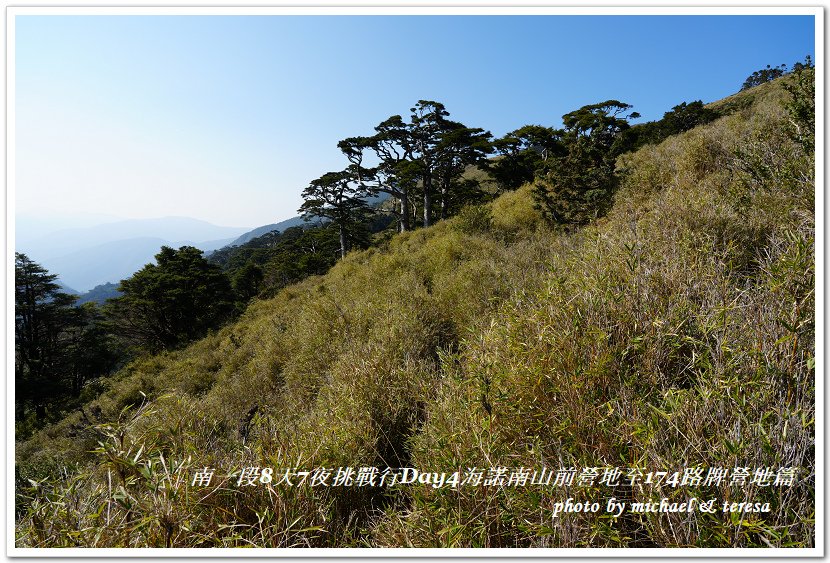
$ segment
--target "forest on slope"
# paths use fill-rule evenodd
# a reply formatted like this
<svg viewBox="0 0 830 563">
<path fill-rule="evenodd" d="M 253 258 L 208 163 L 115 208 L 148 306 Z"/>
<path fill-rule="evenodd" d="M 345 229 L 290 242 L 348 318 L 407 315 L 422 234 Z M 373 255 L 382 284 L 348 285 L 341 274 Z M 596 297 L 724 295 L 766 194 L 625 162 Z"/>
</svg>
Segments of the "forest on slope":
<svg viewBox="0 0 830 563">
<path fill-rule="evenodd" d="M 330 239 L 344 256 L 327 272 L 278 289 L 271 298 L 254 299 L 238 319 L 189 344 L 139 356 L 102 384 L 101 396 L 16 447 L 16 540 L 18 546 L 152 547 L 652 547 L 814 546 L 815 536 L 814 88 L 808 67 L 691 112 L 696 119 L 667 133 L 626 126 L 627 105 L 613 100 L 569 113 L 548 154 L 528 135 L 497 161 L 530 172 L 520 185 L 460 202 L 434 225 L 429 201 L 421 206 L 422 228 L 399 206 L 398 232 L 347 253 L 351 219 L 334 213 Z M 624 468 L 632 474 L 688 468 L 798 468 L 795 482 L 784 487 L 750 474 L 744 482 L 661 484 L 591 482 L 542 487 L 494 481 L 488 486 L 435 486 L 423 483 L 364 486 L 300 486 L 278 481 L 285 471 L 346 468 L 409 468 L 448 473 L 499 468 Z M 691 497 L 770 503 L 770 512 L 571 514 L 551 518 L 556 502 L 566 499 L 680 500 Z M 325 176 L 311 186 L 318 190 L 356 185 L 344 176 Z M 253 468 L 274 468 L 274 479 L 245 484 Z M 209 467 L 216 470 L 210 483 L 194 480 Z M 401 182 L 412 167 L 391 170 Z M 666 116 L 686 115 L 686 103 Z"/>
</svg>

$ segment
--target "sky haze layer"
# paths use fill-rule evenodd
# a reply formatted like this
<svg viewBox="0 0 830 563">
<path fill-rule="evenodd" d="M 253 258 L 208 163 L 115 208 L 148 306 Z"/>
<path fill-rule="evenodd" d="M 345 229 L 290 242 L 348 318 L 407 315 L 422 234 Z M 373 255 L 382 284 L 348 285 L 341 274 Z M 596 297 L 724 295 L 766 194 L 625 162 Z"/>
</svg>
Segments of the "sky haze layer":
<svg viewBox="0 0 830 563">
<path fill-rule="evenodd" d="M 296 215 L 304 186 L 324 173 L 344 168 L 348 164 L 335 145 L 345 137 L 372 134 L 374 126 L 394 113 L 404 115 L 420 98 L 443 102 L 454 120 L 501 135 L 529 123 L 561 127 L 561 115 L 587 104 L 616 99 L 633 105 L 644 121 L 658 119 L 680 101 L 714 101 L 738 91 L 745 77 L 766 65 L 791 64 L 814 54 L 814 22 L 811 16 L 119 16 L 18 16 L 15 21 L 16 214 L 64 217 L 81 213 L 133 218 L 187 216 L 226 226 L 256 227 Z"/>
</svg>

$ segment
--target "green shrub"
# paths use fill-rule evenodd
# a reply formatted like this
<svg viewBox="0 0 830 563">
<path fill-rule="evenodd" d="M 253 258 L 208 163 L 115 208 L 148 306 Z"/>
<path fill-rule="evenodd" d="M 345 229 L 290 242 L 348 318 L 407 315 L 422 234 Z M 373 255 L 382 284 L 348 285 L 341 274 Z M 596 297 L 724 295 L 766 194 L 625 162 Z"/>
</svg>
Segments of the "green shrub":
<svg viewBox="0 0 830 563">
<path fill-rule="evenodd" d="M 488 205 L 467 205 L 457 215 L 454 222 L 455 228 L 464 233 L 471 234 L 490 231 L 492 220 L 492 214 Z"/>
</svg>

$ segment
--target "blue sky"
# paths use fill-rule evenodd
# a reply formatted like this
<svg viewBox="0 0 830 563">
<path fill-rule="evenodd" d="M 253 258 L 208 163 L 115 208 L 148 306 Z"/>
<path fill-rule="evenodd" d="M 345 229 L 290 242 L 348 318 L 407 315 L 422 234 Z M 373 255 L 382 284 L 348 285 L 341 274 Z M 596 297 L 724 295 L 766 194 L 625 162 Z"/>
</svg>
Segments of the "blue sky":
<svg viewBox="0 0 830 563">
<path fill-rule="evenodd" d="M 344 137 L 371 134 L 376 124 L 393 114 L 404 114 L 419 98 L 443 102 L 454 119 L 502 135 L 525 124 L 561 125 L 561 115 L 585 105 L 613 98 L 633 105 L 645 120 L 653 120 L 681 101 L 714 101 L 737 91 L 748 74 L 767 65 L 790 64 L 814 53 L 814 21 L 809 16 L 35 16 L 15 17 L 16 214 L 66 216 L 85 212 L 137 219 L 179 214 L 229 226 L 259 226 L 296 215 L 302 189 L 314 178 L 347 165 L 335 144 Z"/>
</svg>

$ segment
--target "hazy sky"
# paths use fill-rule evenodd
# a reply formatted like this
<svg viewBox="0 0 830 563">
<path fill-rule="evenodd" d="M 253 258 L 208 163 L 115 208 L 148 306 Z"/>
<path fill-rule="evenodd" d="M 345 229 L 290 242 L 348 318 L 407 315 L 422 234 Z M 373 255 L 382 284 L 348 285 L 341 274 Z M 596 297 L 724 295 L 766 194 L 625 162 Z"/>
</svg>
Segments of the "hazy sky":
<svg viewBox="0 0 830 563">
<path fill-rule="evenodd" d="M 17 16 L 15 23 L 16 213 L 31 215 L 97 213 L 136 219 L 180 214 L 228 226 L 259 226 L 296 215 L 302 189 L 314 178 L 348 164 L 335 146 L 344 137 L 371 134 L 376 124 L 393 114 L 404 114 L 421 98 L 443 102 L 454 119 L 501 135 L 528 123 L 561 126 L 561 115 L 584 105 L 614 98 L 633 105 L 645 120 L 657 119 L 681 101 L 714 101 L 737 91 L 748 74 L 767 65 L 790 64 L 814 53 L 814 18 L 801 16 L 73 16 Z"/>
</svg>

